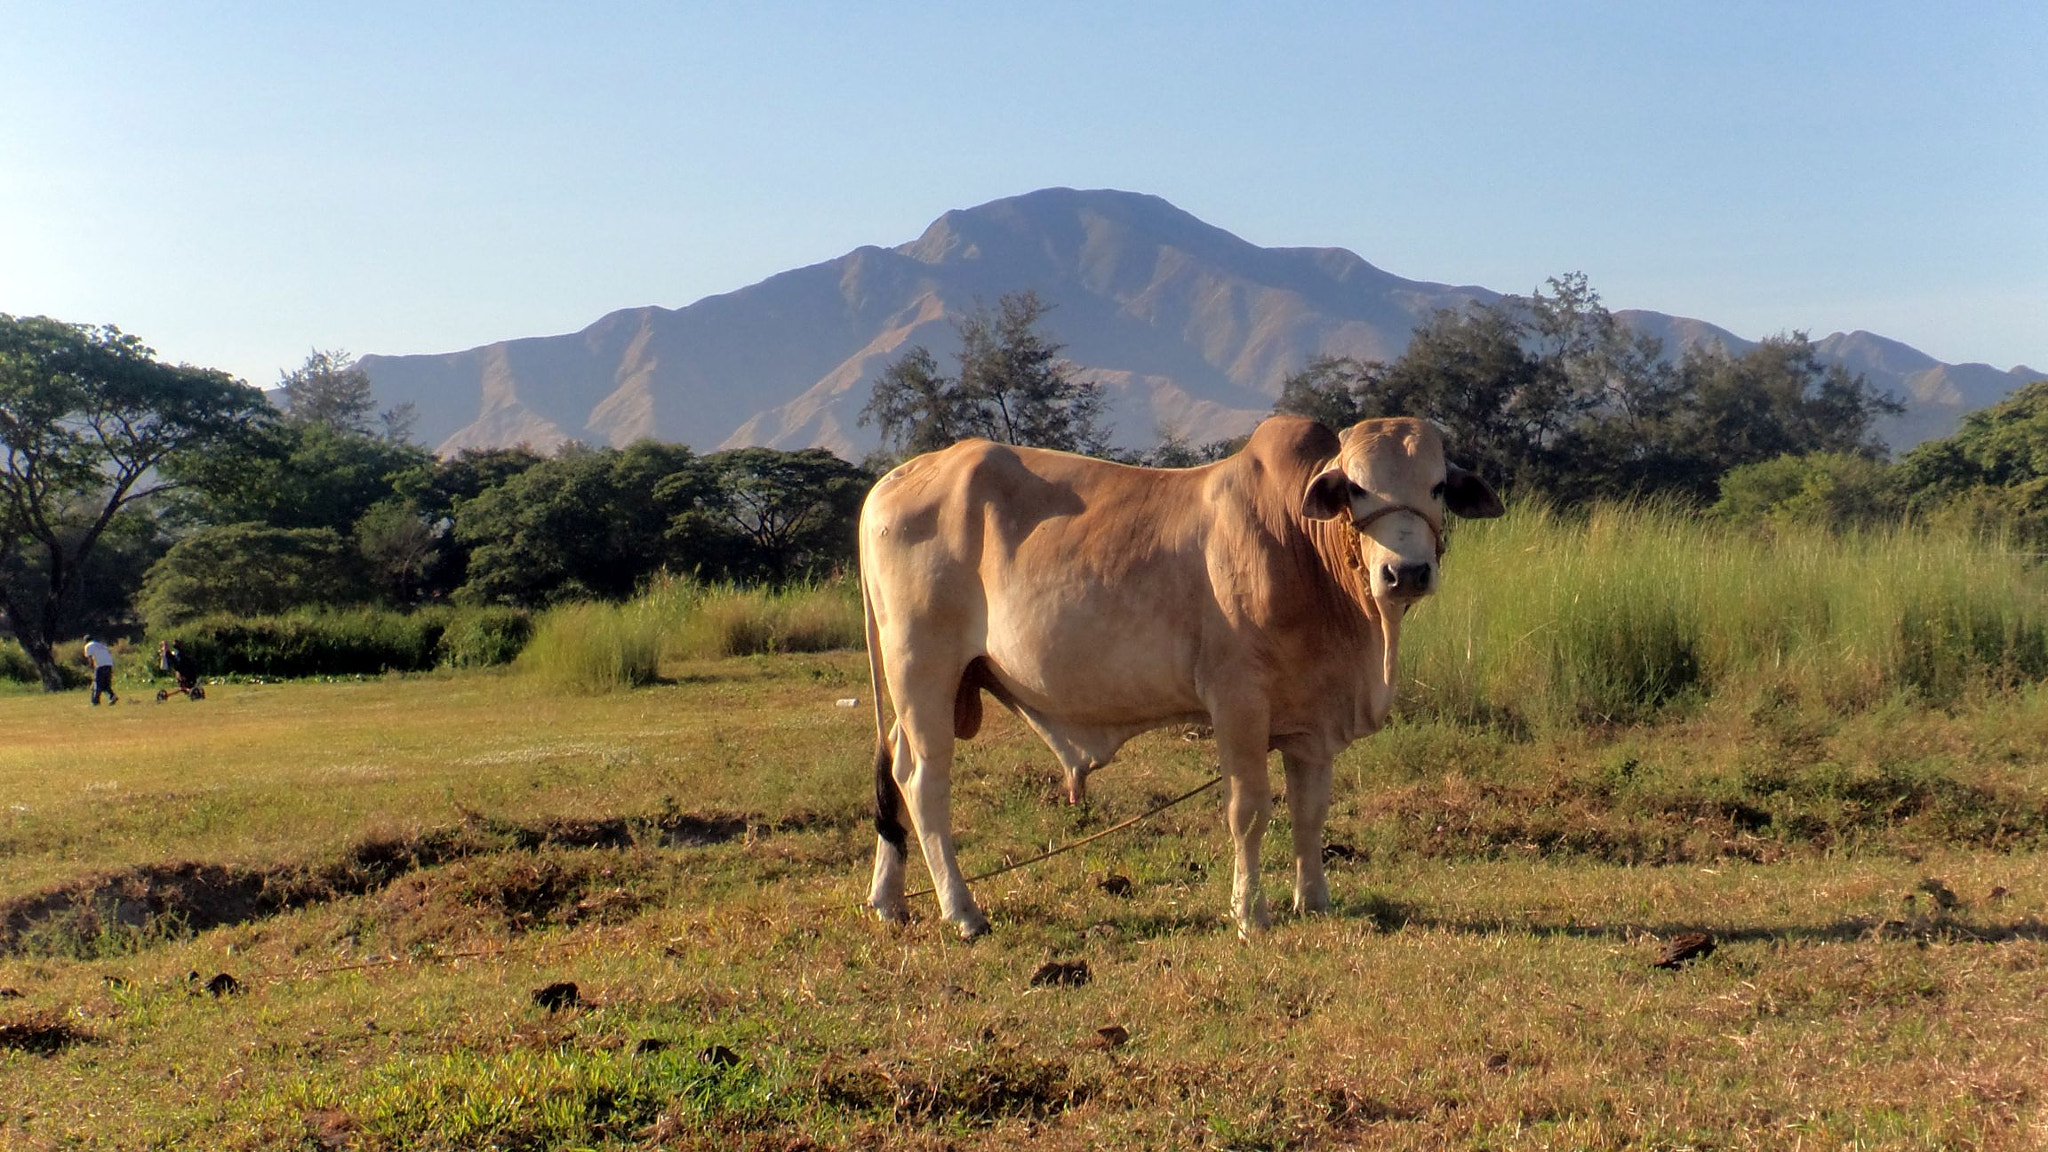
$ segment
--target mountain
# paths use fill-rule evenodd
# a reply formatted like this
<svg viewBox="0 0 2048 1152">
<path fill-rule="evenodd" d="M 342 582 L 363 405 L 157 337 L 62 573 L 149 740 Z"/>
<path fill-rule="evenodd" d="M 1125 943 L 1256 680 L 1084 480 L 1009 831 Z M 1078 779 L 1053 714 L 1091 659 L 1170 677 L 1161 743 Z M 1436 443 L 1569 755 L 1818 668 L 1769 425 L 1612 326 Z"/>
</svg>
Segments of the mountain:
<svg viewBox="0 0 2048 1152">
<path fill-rule="evenodd" d="M 1321 353 L 1390 361 L 1404 350 L 1413 327 L 1437 309 L 1500 298 L 1493 290 L 1402 279 L 1341 248 L 1260 248 L 1148 194 L 1058 188 L 946 212 L 917 239 L 891 248 L 867 247 L 674 310 L 652 306 L 612 312 L 578 333 L 511 340 L 448 354 L 361 357 L 382 404 L 414 403 L 417 435 L 442 451 L 526 443 L 546 449 L 570 440 L 623 445 L 645 437 L 684 442 L 702 450 L 753 445 L 793 448 L 820 445 L 857 460 L 876 440 L 856 419 L 878 374 L 909 347 L 923 343 L 947 366 L 957 348 L 956 318 L 1011 291 L 1032 288 L 1054 308 L 1043 323 L 1078 369 L 1103 384 L 1116 443 L 1148 447 L 1169 430 L 1196 444 L 1240 434 L 1269 412 L 1285 377 Z M 1962 412 L 1990 403 L 2041 373 L 1941 363 L 1903 344 L 1859 331 L 1820 341 L 1821 352 L 1907 400 L 1909 411 L 1882 430 L 1896 449 L 1952 430 Z M 1740 351 L 1751 343 L 1705 322 L 1649 312 L 1618 312 L 1630 326 L 1662 336 L 1673 351 L 1704 341 Z"/>
</svg>

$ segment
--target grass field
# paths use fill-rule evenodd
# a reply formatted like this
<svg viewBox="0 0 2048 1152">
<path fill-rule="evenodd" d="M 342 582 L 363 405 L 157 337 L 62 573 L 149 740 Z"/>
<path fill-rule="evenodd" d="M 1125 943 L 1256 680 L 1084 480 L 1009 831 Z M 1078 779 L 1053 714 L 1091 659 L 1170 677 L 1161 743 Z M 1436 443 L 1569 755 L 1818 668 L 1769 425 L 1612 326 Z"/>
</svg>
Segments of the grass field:
<svg viewBox="0 0 2048 1152">
<path fill-rule="evenodd" d="M 997 931 L 966 945 L 931 914 L 898 931 L 855 915 L 871 857 L 868 686 L 860 654 L 831 653 L 669 663 L 655 686 L 595 695 L 546 692 L 532 676 L 478 672 L 348 683 L 221 686 L 207 701 L 87 708 L 82 695 L 0 697 L 0 1148 L 1331 1148 L 2040 1148 L 2048 1128 L 2048 692 L 1977 692 L 1945 709 L 1878 700 L 1851 712 L 1770 694 L 1709 699 L 1653 726 L 1475 724 L 1422 709 L 1339 760 L 1330 916 L 1280 920 L 1269 939 L 1242 945 L 1227 922 L 1228 844 L 1215 792 L 1128 833 L 978 887 Z M 1051 757 L 1001 712 L 962 754 L 955 815 L 970 872 L 1107 825 L 1204 780 L 1212 746 L 1174 731 L 1144 737 L 1096 781 L 1091 808 L 1067 808 Z M 1650 966 L 1671 934 L 1712 931 L 1720 948 L 1676 972 Z M 1285 827 L 1268 837 L 1268 890 L 1285 905 Z M 1087 984 L 1032 986 L 1050 960 L 1085 962 Z"/>
</svg>

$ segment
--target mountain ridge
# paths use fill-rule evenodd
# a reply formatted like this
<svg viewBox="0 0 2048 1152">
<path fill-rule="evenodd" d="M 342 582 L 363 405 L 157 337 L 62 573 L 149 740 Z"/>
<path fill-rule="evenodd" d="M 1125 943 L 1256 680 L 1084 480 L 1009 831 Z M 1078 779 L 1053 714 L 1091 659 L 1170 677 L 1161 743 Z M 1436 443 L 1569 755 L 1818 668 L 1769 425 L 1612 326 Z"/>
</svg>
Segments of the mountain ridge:
<svg viewBox="0 0 2048 1152">
<path fill-rule="evenodd" d="M 1390 360 L 1401 354 L 1414 327 L 1437 309 L 1501 299 L 1491 288 L 1403 279 L 1339 247 L 1260 247 L 1148 193 L 1051 188 L 940 214 L 918 237 L 892 247 L 869 245 L 674 309 L 651 305 L 614 310 L 575 333 L 512 339 L 452 353 L 360 358 L 382 404 L 414 403 L 417 434 L 441 452 L 524 443 L 546 450 L 570 440 L 623 445 L 644 437 L 683 442 L 701 450 L 746 446 L 824 447 L 857 460 L 876 440 L 856 419 L 874 379 L 910 346 L 922 343 L 945 363 L 957 349 L 956 320 L 977 305 L 1028 287 L 1053 307 L 1044 324 L 1080 372 L 1103 385 L 1116 443 L 1144 448 L 1169 431 L 1198 443 L 1239 434 L 1268 412 L 1285 377 L 1319 354 Z M 1960 416 L 2043 374 L 2021 366 L 2006 373 L 1984 364 L 1945 364 L 1900 342 L 1859 330 L 1818 340 L 1823 360 L 1841 363 L 1906 400 L 1909 411 L 1880 430 L 1897 447 L 1951 431 Z M 1664 338 L 1671 355 L 1700 342 L 1741 351 L 1754 343 L 1705 321 L 1640 310 L 1618 310 L 1625 324 Z"/>
</svg>

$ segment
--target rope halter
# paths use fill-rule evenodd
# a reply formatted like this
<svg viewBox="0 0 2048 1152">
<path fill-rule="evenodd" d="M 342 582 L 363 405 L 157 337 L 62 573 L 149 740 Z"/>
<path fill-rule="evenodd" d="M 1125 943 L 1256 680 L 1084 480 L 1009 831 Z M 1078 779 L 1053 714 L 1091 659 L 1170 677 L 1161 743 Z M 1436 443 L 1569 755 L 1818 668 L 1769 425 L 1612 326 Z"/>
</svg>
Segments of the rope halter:
<svg viewBox="0 0 2048 1152">
<path fill-rule="evenodd" d="M 1429 528 L 1436 557 L 1440 561 L 1445 549 L 1442 526 L 1429 512 L 1412 505 L 1400 503 L 1390 503 L 1352 521 L 1352 526 L 1356 532 L 1363 535 L 1368 527 L 1380 519 L 1397 512 L 1409 512 L 1418 518 Z"/>
</svg>

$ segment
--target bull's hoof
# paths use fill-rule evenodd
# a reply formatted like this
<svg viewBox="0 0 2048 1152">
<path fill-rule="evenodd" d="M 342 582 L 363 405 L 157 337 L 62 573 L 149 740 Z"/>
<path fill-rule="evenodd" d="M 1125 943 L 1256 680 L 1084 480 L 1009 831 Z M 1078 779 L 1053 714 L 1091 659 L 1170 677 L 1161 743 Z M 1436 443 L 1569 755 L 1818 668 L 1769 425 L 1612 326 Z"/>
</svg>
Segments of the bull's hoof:
<svg viewBox="0 0 2048 1152">
<path fill-rule="evenodd" d="M 1261 901 L 1255 906 L 1247 910 L 1241 909 L 1235 912 L 1233 916 L 1240 938 L 1249 942 L 1264 936 L 1271 929 L 1271 915 L 1265 903 Z"/>
<path fill-rule="evenodd" d="M 1292 904 L 1296 914 L 1304 916 L 1326 915 L 1330 909 L 1330 902 L 1328 893 L 1326 889 L 1318 892 L 1297 893 Z"/>
<path fill-rule="evenodd" d="M 961 938 L 970 941 L 988 934 L 992 928 L 988 919 L 977 910 L 968 915 L 959 918 L 956 922 Z"/>
<path fill-rule="evenodd" d="M 900 899 L 893 901 L 871 899 L 866 907 L 882 922 L 893 925 L 903 925 L 909 922 L 908 904 Z"/>
</svg>

